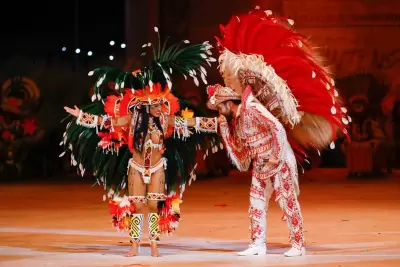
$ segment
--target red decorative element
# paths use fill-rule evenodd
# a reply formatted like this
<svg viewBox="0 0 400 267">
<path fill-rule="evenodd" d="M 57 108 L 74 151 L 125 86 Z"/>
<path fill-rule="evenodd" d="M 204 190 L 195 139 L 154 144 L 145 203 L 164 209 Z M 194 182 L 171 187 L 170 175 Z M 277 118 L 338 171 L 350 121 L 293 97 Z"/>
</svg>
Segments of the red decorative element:
<svg viewBox="0 0 400 267">
<path fill-rule="evenodd" d="M 261 229 L 260 225 L 257 224 L 257 225 L 253 227 L 251 236 L 261 235 L 260 234 L 262 233 L 262 229 Z"/>
<path fill-rule="evenodd" d="M 223 87 L 220 84 L 217 84 L 213 85 L 207 86 L 207 93 L 208 97 L 212 97 L 215 93 L 217 89 Z"/>
<path fill-rule="evenodd" d="M 6 130 L 2 132 L 2 138 L 4 141 L 8 141 L 12 140 L 13 136 L 10 131 Z"/>
<path fill-rule="evenodd" d="M 21 126 L 23 127 L 24 131 L 24 135 L 34 135 L 34 134 L 39 127 L 37 124 L 38 124 L 37 120 L 33 118 L 34 119 L 25 119 L 22 124 Z"/>
<path fill-rule="evenodd" d="M 263 215 L 264 217 L 263 212 L 263 211 L 259 209 L 255 208 L 252 208 L 250 211 L 250 215 L 249 213 L 250 218 L 255 218 L 260 219 Z"/>
<path fill-rule="evenodd" d="M 291 198 L 287 200 L 287 204 L 288 208 L 290 208 L 292 210 L 294 206 L 294 203 L 292 198 Z"/>
<path fill-rule="evenodd" d="M 21 102 L 22 102 L 20 99 L 12 97 L 8 97 L 10 98 L 6 98 L 5 100 L 7 103 L 9 105 L 16 108 L 20 106 L 21 106 Z"/>
<path fill-rule="evenodd" d="M 298 219 L 295 217 L 294 218 L 293 216 L 292 221 L 293 226 L 297 226 L 299 223 Z"/>
<path fill-rule="evenodd" d="M 175 201 L 179 201 L 179 197 L 176 193 L 175 195 L 167 197 L 164 204 L 162 208 L 159 208 L 159 226 L 161 233 L 170 233 L 174 231 L 175 229 L 172 223 L 178 223 L 180 219 L 180 215 L 174 212 L 172 203 Z"/>
<path fill-rule="evenodd" d="M 126 206 L 122 207 L 120 207 L 120 202 L 114 201 L 115 200 L 110 200 L 109 205 L 109 212 L 112 217 L 112 226 L 120 230 L 129 230 L 129 215 L 135 213 L 135 208 L 133 204 Z"/>
<path fill-rule="evenodd" d="M 264 191 L 265 186 L 261 185 L 261 188 L 257 187 L 259 186 L 252 185 L 250 190 L 250 194 L 255 196 L 256 197 L 260 198 L 264 198 L 265 194 L 264 195 L 265 189 Z"/>
<path fill-rule="evenodd" d="M 290 187 L 291 186 L 287 183 L 284 183 L 284 189 L 287 191 L 289 191 Z"/>
<path fill-rule="evenodd" d="M 101 147 L 103 149 L 109 149 L 117 151 L 123 144 L 125 144 L 122 132 L 99 132 L 98 135 L 101 139 L 97 146 Z"/>
</svg>

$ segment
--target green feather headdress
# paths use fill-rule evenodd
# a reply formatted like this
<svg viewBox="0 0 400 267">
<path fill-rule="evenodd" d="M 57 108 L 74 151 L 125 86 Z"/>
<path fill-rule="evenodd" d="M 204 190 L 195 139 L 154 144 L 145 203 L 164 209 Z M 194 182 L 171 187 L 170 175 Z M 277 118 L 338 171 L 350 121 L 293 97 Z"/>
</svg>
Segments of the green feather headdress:
<svg viewBox="0 0 400 267">
<path fill-rule="evenodd" d="M 172 83 L 170 75 L 174 72 L 181 73 L 187 80 L 187 76 L 191 77 L 196 85 L 199 86 L 199 78 L 207 85 L 207 71 L 204 67 L 211 66 L 211 62 L 216 62 L 216 59 L 212 57 L 212 53 L 210 50 L 213 46 L 207 41 L 201 44 L 192 44 L 187 40 L 181 41 L 180 43 L 168 46 L 167 43 L 168 39 L 161 45 L 160 35 L 157 27 L 153 27 L 158 36 L 158 43 L 157 47 L 151 43 L 144 44 L 142 48 L 152 48 L 153 57 L 149 64 L 134 72 L 127 72 L 115 67 L 102 67 L 89 72 L 89 76 L 96 74 L 98 78 L 94 88 L 94 94 L 92 97 L 92 101 L 104 99 L 110 93 L 106 91 L 108 87 L 103 85 L 111 81 L 115 82 L 115 87 L 116 93 L 124 94 L 126 89 L 138 90 L 143 89 L 147 86 L 151 88 L 154 83 L 161 83 L 163 88 L 168 84 L 168 88 L 172 89 Z M 146 52 L 141 55 L 145 56 Z"/>
</svg>

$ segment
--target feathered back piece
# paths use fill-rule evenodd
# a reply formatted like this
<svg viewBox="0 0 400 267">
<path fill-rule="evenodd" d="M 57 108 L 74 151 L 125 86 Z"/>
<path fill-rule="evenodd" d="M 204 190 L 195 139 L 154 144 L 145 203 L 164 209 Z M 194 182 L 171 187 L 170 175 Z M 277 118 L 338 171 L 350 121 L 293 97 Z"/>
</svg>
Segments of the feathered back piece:
<svg viewBox="0 0 400 267">
<path fill-rule="evenodd" d="M 224 78 L 226 85 L 241 93 L 247 85 L 251 85 L 258 100 L 262 103 L 290 129 L 288 133 L 290 141 L 293 147 L 299 154 L 304 155 L 304 150 L 313 147 L 317 149 L 324 148 L 336 139 L 336 132 L 340 129 L 346 134 L 345 126 L 348 122 L 337 91 L 334 86 L 334 82 L 329 73 L 323 66 L 320 59 L 305 38 L 290 28 L 295 23 L 290 19 L 274 17 L 271 11 L 262 11 L 258 7 L 252 12 L 232 17 L 227 25 L 221 27 L 222 37 L 216 37 L 220 54 L 220 70 Z"/>
</svg>

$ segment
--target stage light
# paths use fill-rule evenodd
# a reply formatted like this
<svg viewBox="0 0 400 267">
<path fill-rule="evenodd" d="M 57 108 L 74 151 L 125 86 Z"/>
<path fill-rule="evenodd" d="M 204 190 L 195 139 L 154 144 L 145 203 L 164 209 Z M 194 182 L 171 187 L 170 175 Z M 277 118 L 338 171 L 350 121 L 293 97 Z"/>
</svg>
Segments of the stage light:
<svg viewBox="0 0 400 267">
<path fill-rule="evenodd" d="M 93 54 L 93 52 L 92 51 L 88 51 L 87 55 L 90 56 L 94 55 Z"/>
<path fill-rule="evenodd" d="M 121 46 L 121 48 L 126 48 L 126 44 L 124 43 L 122 43 Z"/>
<path fill-rule="evenodd" d="M 114 41 L 110 41 L 110 45 L 112 46 L 116 43 Z"/>
<path fill-rule="evenodd" d="M 114 58 L 111 54 L 109 57 L 110 60 L 113 60 Z"/>
<path fill-rule="evenodd" d="M 75 51 L 78 55 L 81 51 L 78 47 Z"/>
<path fill-rule="evenodd" d="M 68 49 L 66 47 L 62 47 L 62 51 L 64 52 Z"/>
</svg>

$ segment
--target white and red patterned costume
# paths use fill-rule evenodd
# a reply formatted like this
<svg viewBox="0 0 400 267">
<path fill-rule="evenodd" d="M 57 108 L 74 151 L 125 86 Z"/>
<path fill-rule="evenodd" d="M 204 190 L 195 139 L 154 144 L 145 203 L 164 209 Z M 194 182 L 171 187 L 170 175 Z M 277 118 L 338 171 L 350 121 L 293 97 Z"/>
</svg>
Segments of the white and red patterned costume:
<svg viewBox="0 0 400 267">
<path fill-rule="evenodd" d="M 347 135 L 346 126 L 350 120 L 341 104 L 341 100 L 329 72 L 323 65 L 319 57 L 306 38 L 292 29 L 294 20 L 273 16 L 271 10 L 263 11 L 258 8 L 246 14 L 232 16 L 228 24 L 220 26 L 222 35 L 217 40 L 220 52 L 219 69 L 227 87 L 208 87 L 209 98 L 208 108 L 215 109 L 221 103 L 227 100 L 237 100 L 242 98 L 241 107 L 230 129 L 226 123 L 221 123 L 221 133 L 233 161 L 241 171 L 247 171 L 253 161 L 253 174 L 251 190 L 250 210 L 252 239 L 252 244 L 259 247 L 265 243 L 266 207 L 272 192 L 275 191 L 275 199 L 284 211 L 291 234 L 292 248 L 285 256 L 297 256 L 304 255 L 303 221 L 297 198 L 299 193 L 297 165 L 305 160 L 307 150 L 314 149 L 318 150 L 326 148 L 330 144 L 333 149 L 337 133 L 341 130 L 342 134 Z M 264 254 L 265 250 L 244 251 L 244 255 Z M 275 165 L 271 165 L 272 161 L 266 164 L 264 160 L 275 159 L 280 161 Z"/>
<path fill-rule="evenodd" d="M 248 171 L 252 162 L 253 166 L 252 179 L 250 193 L 250 203 L 249 214 L 250 218 L 251 244 L 257 246 L 265 246 L 266 240 L 266 216 L 269 201 L 273 191 L 275 191 L 275 199 L 282 209 L 287 220 L 290 232 L 290 237 L 293 247 L 300 249 L 304 246 L 303 221 L 297 198 L 299 191 L 296 159 L 287 138 L 285 129 L 281 123 L 261 104 L 254 97 L 249 86 L 242 95 L 242 102 L 230 128 L 227 122 L 220 123 L 220 132 L 227 150 L 233 162 L 240 171 Z M 274 165 L 262 163 L 268 159 L 276 159 L 280 162 Z M 220 89 L 234 93 L 231 89 L 219 87 L 215 93 L 218 97 Z"/>
</svg>

